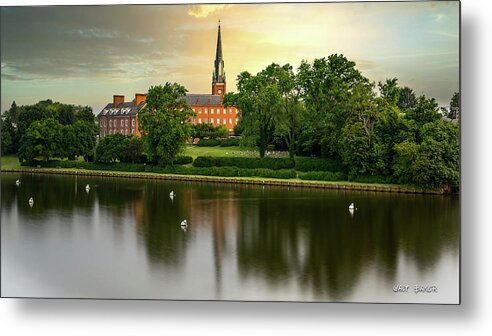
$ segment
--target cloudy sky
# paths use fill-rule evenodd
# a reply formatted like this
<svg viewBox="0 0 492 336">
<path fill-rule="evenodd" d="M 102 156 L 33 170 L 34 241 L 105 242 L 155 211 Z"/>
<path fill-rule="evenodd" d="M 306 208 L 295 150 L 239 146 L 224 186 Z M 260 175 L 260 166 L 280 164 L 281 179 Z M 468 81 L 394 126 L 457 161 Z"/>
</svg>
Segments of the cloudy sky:
<svg viewBox="0 0 492 336">
<path fill-rule="evenodd" d="M 150 86 L 172 81 L 182 84 L 192 93 L 210 93 L 218 23 L 221 19 L 223 51 L 229 91 L 235 90 L 235 79 L 238 73 L 245 70 L 256 73 L 272 62 L 292 64 L 297 67 L 303 59 L 308 61 L 339 52 L 354 61 L 365 76 L 375 82 L 397 76 L 400 84 L 412 87 L 417 93 L 436 98 L 441 105 L 447 105 L 453 93 L 459 89 L 459 3 L 451 1 L 431 2 L 384 3 L 263 4 L 238 5 L 151 5 L 32 7 L 1 7 L 1 108 L 3 112 L 15 100 L 18 105 L 29 104 L 48 98 L 55 101 L 92 106 L 96 113 L 118 93 L 132 98 L 135 92 L 146 92 Z"/>
</svg>

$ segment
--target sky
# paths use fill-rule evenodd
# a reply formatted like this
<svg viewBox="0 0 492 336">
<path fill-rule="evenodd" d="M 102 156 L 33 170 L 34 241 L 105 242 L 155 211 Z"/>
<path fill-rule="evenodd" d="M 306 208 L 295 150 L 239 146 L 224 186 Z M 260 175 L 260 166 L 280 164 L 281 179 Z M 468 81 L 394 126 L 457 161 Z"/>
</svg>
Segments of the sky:
<svg viewBox="0 0 492 336">
<path fill-rule="evenodd" d="M 401 86 L 410 86 L 416 93 L 435 98 L 441 106 L 448 105 L 453 93 L 459 90 L 459 3 L 452 1 L 430 1 L 432 2 L 261 4 L 70 6 L 46 7 L 1 7 L 1 111 L 8 109 L 14 100 L 19 105 L 32 104 L 45 99 L 78 105 L 91 106 L 96 114 L 117 94 L 125 95 L 127 101 L 133 99 L 135 93 L 145 93 L 150 86 L 173 82 L 183 84 L 190 93 L 211 93 L 211 81 L 216 44 L 218 19 L 221 20 L 222 44 L 227 80 L 227 91 L 236 91 L 236 75 L 245 70 L 255 74 L 273 62 L 281 64 L 291 63 L 296 69 L 303 59 L 309 61 L 339 53 L 356 62 L 356 67 L 372 81 L 376 82 L 395 77 Z"/>
</svg>

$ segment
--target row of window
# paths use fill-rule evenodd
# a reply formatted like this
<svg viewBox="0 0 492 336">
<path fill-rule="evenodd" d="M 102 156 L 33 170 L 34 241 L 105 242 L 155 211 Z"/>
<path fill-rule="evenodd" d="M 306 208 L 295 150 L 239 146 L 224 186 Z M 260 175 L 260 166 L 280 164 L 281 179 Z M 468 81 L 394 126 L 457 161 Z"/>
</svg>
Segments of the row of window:
<svg viewBox="0 0 492 336">
<path fill-rule="evenodd" d="M 132 127 L 131 132 L 128 128 L 124 130 L 123 129 L 119 131 L 113 129 L 108 131 L 107 135 L 108 134 L 112 134 L 119 133 L 126 135 L 131 134 L 129 133 L 133 134 L 135 133 L 135 129 L 133 129 Z M 104 137 L 106 135 L 104 131 L 105 130 L 101 130 L 101 137 Z"/>
<path fill-rule="evenodd" d="M 220 125 L 221 123 L 221 119 L 219 118 L 215 119 L 211 118 L 210 121 L 210 123 L 214 124 L 214 119 L 216 125 Z M 192 121 L 194 124 L 196 120 L 197 120 L 199 124 L 202 124 L 202 118 L 193 118 Z M 223 119 L 222 120 L 222 124 L 226 125 L 227 123 L 227 119 L 225 118 Z M 209 119 L 208 118 L 204 118 L 204 123 L 209 123 Z M 233 119 L 231 118 L 228 119 L 229 124 L 231 124 L 233 123 Z M 238 120 L 236 117 L 235 122 L 237 125 Z"/>
<path fill-rule="evenodd" d="M 109 127 L 116 127 L 117 125 L 117 120 L 114 120 L 110 119 L 109 122 Z M 125 126 L 128 127 L 128 119 L 124 120 L 120 120 L 120 125 L 121 127 Z M 101 120 L 100 122 L 100 126 L 105 127 L 106 125 L 106 120 Z M 135 127 L 135 119 L 132 119 L 132 124 L 131 122 L 132 127 Z"/>
<path fill-rule="evenodd" d="M 220 108 L 217 108 L 216 112 L 215 110 L 216 109 L 212 108 L 210 110 L 210 114 L 214 114 L 215 112 L 218 114 L 222 113 Z M 193 111 L 198 113 L 199 114 L 203 113 L 201 108 L 192 108 Z M 204 108 L 203 111 L 203 112 L 207 114 L 208 112 L 208 108 Z M 231 108 L 229 108 L 229 114 L 231 114 L 233 113 L 233 109 Z M 223 109 L 222 110 L 223 114 L 226 114 L 226 108 L 225 108 Z M 238 112 L 236 111 L 235 111 L 236 113 Z"/>
</svg>

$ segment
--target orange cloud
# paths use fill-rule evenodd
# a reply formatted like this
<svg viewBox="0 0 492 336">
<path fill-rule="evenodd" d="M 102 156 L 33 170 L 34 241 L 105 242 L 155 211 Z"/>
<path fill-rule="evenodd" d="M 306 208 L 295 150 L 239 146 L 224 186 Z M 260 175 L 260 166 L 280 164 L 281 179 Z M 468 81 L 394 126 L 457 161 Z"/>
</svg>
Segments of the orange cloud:
<svg viewBox="0 0 492 336">
<path fill-rule="evenodd" d="M 228 4 L 220 4 L 218 5 L 191 5 L 188 10 L 188 15 L 198 18 L 206 18 L 208 15 L 218 11 L 232 7 L 234 5 Z"/>
</svg>

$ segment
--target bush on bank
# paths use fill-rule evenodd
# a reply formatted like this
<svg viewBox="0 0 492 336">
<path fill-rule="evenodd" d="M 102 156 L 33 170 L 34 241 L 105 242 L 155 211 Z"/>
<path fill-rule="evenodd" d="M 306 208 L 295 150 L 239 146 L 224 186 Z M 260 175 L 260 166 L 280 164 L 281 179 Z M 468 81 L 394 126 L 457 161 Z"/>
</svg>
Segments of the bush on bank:
<svg viewBox="0 0 492 336">
<path fill-rule="evenodd" d="M 239 146 L 239 138 L 235 138 L 215 139 L 203 139 L 203 138 L 198 141 L 197 146 L 202 147 L 213 147 L 217 146 L 224 147 Z"/>
<path fill-rule="evenodd" d="M 73 161 L 54 161 L 42 162 L 33 161 L 29 163 L 25 162 L 22 166 L 40 167 L 49 168 L 74 168 L 92 170 L 98 170 L 124 172 L 147 172 L 167 174 L 195 175 L 208 176 L 233 177 L 256 177 L 273 178 L 288 179 L 295 178 L 297 174 L 294 170 L 282 169 L 284 170 L 275 170 L 260 168 L 252 169 L 233 167 L 201 167 L 171 166 L 164 167 L 156 165 L 151 165 L 124 163 L 100 163 Z"/>
<path fill-rule="evenodd" d="M 199 156 L 194 160 L 193 165 L 195 167 L 232 167 L 252 169 L 261 168 L 276 170 L 285 169 L 293 169 L 295 166 L 295 161 L 290 158 L 261 158 L 239 157 L 221 157 L 203 156 Z"/>
</svg>

